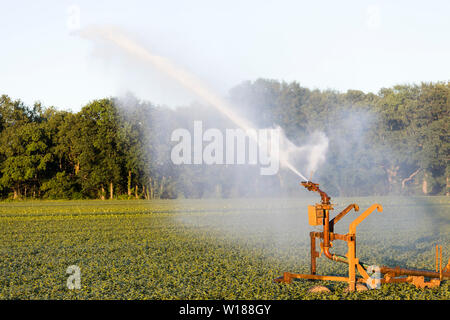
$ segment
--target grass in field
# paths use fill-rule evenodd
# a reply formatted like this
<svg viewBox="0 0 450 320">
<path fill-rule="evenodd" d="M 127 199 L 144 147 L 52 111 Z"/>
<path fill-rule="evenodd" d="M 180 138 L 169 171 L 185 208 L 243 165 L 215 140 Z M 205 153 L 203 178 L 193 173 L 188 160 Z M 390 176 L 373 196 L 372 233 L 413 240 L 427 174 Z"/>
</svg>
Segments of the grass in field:
<svg viewBox="0 0 450 320">
<path fill-rule="evenodd" d="M 281 275 L 285 271 L 305 273 L 309 271 L 309 231 L 315 230 L 307 224 L 306 205 L 318 202 L 316 198 L 294 200 L 286 199 L 120 201 L 48 201 L 0 203 L 0 298 L 7 299 L 428 299 L 450 299 L 450 287 L 447 280 L 437 289 L 420 290 L 409 284 L 385 285 L 382 289 L 356 293 L 344 293 L 345 283 L 310 281 L 298 281 L 289 285 L 272 283 L 272 279 Z M 441 243 L 445 260 L 450 257 L 450 201 L 447 197 L 389 198 L 391 197 L 335 199 L 336 213 L 350 203 L 357 202 L 363 211 L 374 202 L 380 202 L 385 210 L 381 213 L 375 212 L 357 228 L 357 254 L 361 261 L 372 264 L 434 270 L 434 246 Z M 322 257 L 318 261 L 318 274 L 346 275 L 345 265 L 331 262 Z M 68 290 L 66 268 L 75 264 L 81 268 L 81 290 Z M 336 225 L 336 232 L 346 234 L 349 222 L 357 216 L 353 211 Z M 309 294 L 308 288 L 321 283 L 332 289 L 332 294 Z M 335 241 L 333 251 L 340 253 L 346 253 L 346 244 Z"/>
</svg>

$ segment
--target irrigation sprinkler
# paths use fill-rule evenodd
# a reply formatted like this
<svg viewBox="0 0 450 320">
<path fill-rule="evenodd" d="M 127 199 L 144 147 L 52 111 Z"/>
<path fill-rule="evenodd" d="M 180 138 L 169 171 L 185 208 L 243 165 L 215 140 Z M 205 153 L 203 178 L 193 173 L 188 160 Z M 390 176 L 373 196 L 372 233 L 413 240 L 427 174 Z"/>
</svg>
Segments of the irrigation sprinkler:
<svg viewBox="0 0 450 320">
<path fill-rule="evenodd" d="M 442 246 L 436 246 L 435 271 L 418 270 L 406 269 L 398 267 L 393 268 L 384 266 L 376 268 L 360 261 L 356 256 L 356 227 L 373 212 L 376 210 L 382 213 L 383 209 L 380 204 L 374 204 L 371 206 L 350 223 L 348 233 L 344 234 L 340 234 L 334 233 L 334 225 L 352 210 L 359 211 L 359 206 L 356 204 L 351 204 L 338 214 L 334 218 L 330 219 L 330 212 L 334 209 L 329 196 L 319 188 L 319 184 L 314 183 L 310 181 L 305 181 L 300 184 L 310 191 L 318 192 L 321 198 L 321 202 L 314 205 L 308 206 L 308 216 L 309 224 L 313 226 L 323 226 L 323 232 L 310 232 L 311 248 L 310 274 L 300 274 L 285 272 L 282 277 L 274 279 L 275 282 L 291 283 L 292 279 L 326 280 L 347 282 L 349 291 L 355 291 L 356 287 L 356 283 L 365 283 L 371 288 L 375 288 L 378 280 L 378 284 L 393 283 L 402 283 L 406 282 L 411 283 L 418 288 L 433 288 L 439 286 L 442 280 L 450 278 L 450 258 L 447 265 L 443 269 L 442 264 Z M 344 263 L 348 265 L 348 276 L 316 275 L 316 259 L 320 257 L 322 253 L 329 259 L 333 261 Z M 338 255 L 330 251 L 335 240 L 347 241 L 348 250 L 346 255 Z M 380 278 L 373 278 L 368 274 L 374 271 L 378 272 Z M 316 238 L 320 239 L 320 251 L 316 251 Z"/>
</svg>

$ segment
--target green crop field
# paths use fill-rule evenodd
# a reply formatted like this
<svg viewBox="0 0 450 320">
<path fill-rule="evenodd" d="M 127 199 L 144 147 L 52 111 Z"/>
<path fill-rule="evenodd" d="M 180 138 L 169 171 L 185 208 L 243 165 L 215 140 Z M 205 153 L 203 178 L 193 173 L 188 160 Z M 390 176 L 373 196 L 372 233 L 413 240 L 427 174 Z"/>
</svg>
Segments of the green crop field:
<svg viewBox="0 0 450 320">
<path fill-rule="evenodd" d="M 45 201 L 0 203 L 0 298 L 5 299 L 450 299 L 450 287 L 448 281 L 444 281 L 439 288 L 420 290 L 409 284 L 384 284 L 381 289 L 351 293 L 345 293 L 346 283 L 298 280 L 291 284 L 278 284 L 271 281 L 285 271 L 305 273 L 309 271 L 309 231 L 314 230 L 308 223 L 306 205 L 318 202 L 317 198 L 300 199 L 178 200 L 126 201 Z M 374 198 L 333 199 L 336 204 L 335 214 L 349 203 L 358 203 L 362 211 L 375 202 L 382 204 L 385 211 L 372 213 L 357 229 L 357 255 L 361 261 L 372 264 L 434 270 L 434 245 L 443 245 L 444 264 L 450 256 L 450 197 L 424 197 L 408 198 L 372 197 Z M 318 261 L 318 274 L 345 275 L 345 265 L 329 261 L 322 256 Z M 77 265 L 81 271 L 81 289 L 67 289 L 67 267 Z M 335 232 L 346 233 L 349 223 L 358 214 L 353 211 L 337 224 Z M 308 289 L 317 284 L 326 285 L 332 293 L 308 294 Z M 335 240 L 333 250 L 338 253 L 345 253 L 346 245 Z"/>
</svg>

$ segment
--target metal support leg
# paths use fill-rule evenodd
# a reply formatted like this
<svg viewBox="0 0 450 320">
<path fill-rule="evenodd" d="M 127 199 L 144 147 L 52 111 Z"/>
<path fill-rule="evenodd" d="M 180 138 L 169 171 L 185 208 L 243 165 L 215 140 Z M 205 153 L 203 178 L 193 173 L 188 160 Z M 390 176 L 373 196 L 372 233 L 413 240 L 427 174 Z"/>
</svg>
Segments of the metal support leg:
<svg viewBox="0 0 450 320">
<path fill-rule="evenodd" d="M 315 275 L 316 273 L 316 255 L 317 257 L 316 248 L 316 239 L 313 232 L 310 233 L 311 251 L 311 261 L 310 270 L 312 275 Z"/>
<path fill-rule="evenodd" d="M 349 291 L 351 292 L 355 291 L 356 287 L 356 274 L 355 265 L 356 251 L 355 240 L 352 240 L 348 241 L 348 252 L 349 272 Z"/>
</svg>

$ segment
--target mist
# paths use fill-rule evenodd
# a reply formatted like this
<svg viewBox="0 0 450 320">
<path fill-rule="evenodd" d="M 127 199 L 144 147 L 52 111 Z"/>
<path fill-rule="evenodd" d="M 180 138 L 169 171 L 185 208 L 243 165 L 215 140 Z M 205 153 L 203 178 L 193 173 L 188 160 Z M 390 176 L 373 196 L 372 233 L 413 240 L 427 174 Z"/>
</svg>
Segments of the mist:
<svg viewBox="0 0 450 320">
<path fill-rule="evenodd" d="M 312 180 L 321 184 L 322 189 L 334 196 L 403 194 L 411 191 L 424 176 L 413 161 L 402 161 L 405 151 L 391 147 L 392 138 L 383 135 L 384 118 L 381 112 L 374 109 L 377 96 L 352 90 L 344 94 L 332 90 L 322 91 L 303 88 L 296 82 L 289 83 L 263 79 L 243 82 L 230 89 L 228 95 L 222 96 L 210 88 L 208 83 L 197 77 L 195 72 L 165 57 L 153 53 L 144 42 L 140 43 L 127 33 L 115 27 L 89 27 L 77 33 L 91 42 L 94 48 L 100 47 L 102 54 L 95 57 L 94 61 L 101 60 L 113 69 L 120 60 L 130 68 L 120 69 L 125 79 L 139 73 L 140 82 L 146 83 L 146 78 L 164 77 L 161 86 L 171 83 L 166 93 L 188 92 L 193 97 L 191 104 L 179 106 L 162 106 L 144 101 L 137 97 L 133 112 L 139 113 L 139 104 L 152 104 L 150 120 L 146 124 L 152 132 L 152 157 L 165 167 L 162 173 L 153 168 L 162 181 L 170 181 L 175 190 L 170 197 L 201 198 L 273 197 L 303 196 L 305 192 L 299 188 L 298 182 L 302 180 Z M 271 162 L 279 162 L 280 170 L 273 175 L 261 176 L 261 164 L 249 163 L 232 164 L 221 161 L 217 164 L 206 165 L 201 162 L 174 165 L 169 153 L 176 143 L 170 139 L 174 130 L 185 129 L 193 136 L 195 121 L 202 121 L 203 132 L 220 131 L 225 135 L 226 130 L 242 129 L 246 134 L 246 148 L 237 151 L 239 157 L 249 160 L 249 142 L 257 142 L 259 149 L 264 148 L 258 140 L 257 129 L 276 130 L 279 136 L 279 152 L 269 153 Z M 188 151 L 193 158 L 198 148 L 194 140 L 201 140 L 200 153 L 217 141 L 208 142 L 201 136 L 191 140 L 191 145 Z M 126 97 L 119 96 L 116 103 L 126 113 L 129 108 Z M 123 87 L 121 91 L 135 94 L 134 81 Z M 153 92 L 161 88 L 148 87 Z M 149 112 L 144 108 L 142 112 Z"/>
<path fill-rule="evenodd" d="M 254 133 L 256 129 L 255 125 L 250 121 L 239 114 L 233 106 L 227 101 L 216 94 L 205 84 L 191 73 L 177 66 L 167 58 L 152 54 L 142 46 L 129 38 L 124 32 L 115 27 L 90 27 L 79 32 L 80 36 L 96 41 L 100 38 L 101 40 L 110 42 L 118 48 L 128 53 L 131 59 L 139 61 L 145 64 L 149 64 L 156 68 L 158 71 L 171 78 L 185 89 L 192 93 L 203 102 L 214 108 L 230 121 L 233 125 L 242 129 L 247 133 L 249 138 L 257 141 L 259 148 L 265 147 L 260 145 Z M 315 171 L 319 164 L 323 163 L 328 145 L 327 137 L 322 133 L 314 133 L 309 141 L 305 144 L 301 146 L 297 146 L 290 141 L 283 132 L 281 128 L 277 128 L 281 133 L 280 154 L 270 154 L 276 157 L 273 161 L 279 162 L 281 167 L 289 170 L 304 180 L 308 179 L 291 163 L 295 159 L 301 159 L 306 169 L 311 172 Z M 223 125 L 219 123 L 214 123 L 216 128 Z"/>
</svg>

